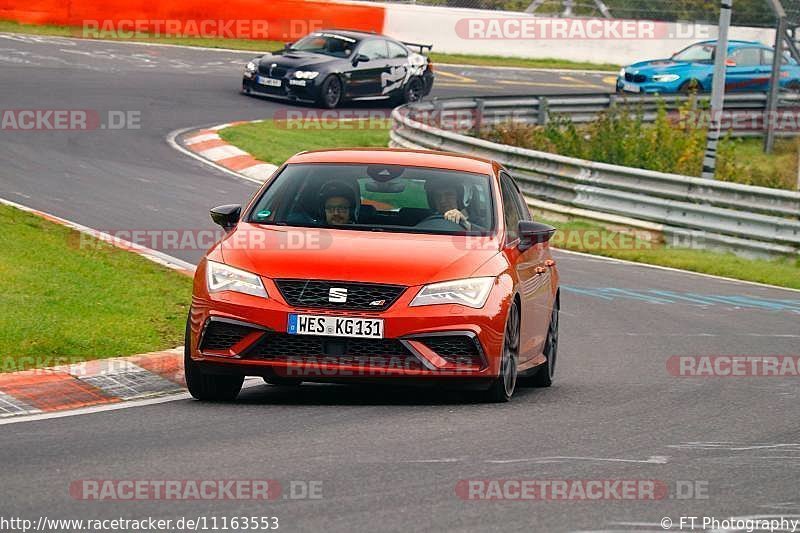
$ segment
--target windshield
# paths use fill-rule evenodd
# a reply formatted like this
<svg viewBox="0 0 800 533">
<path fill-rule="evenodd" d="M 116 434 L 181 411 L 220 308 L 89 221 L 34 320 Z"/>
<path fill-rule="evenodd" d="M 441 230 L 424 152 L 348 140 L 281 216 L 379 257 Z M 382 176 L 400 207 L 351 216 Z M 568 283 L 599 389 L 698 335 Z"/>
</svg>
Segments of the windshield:
<svg viewBox="0 0 800 533">
<path fill-rule="evenodd" d="M 286 167 L 274 180 L 259 199 L 247 219 L 253 223 L 291 226 L 336 228 L 375 231 L 440 234 L 483 234 L 494 229 L 493 203 L 489 176 L 478 174 L 429 168 L 371 164 L 293 164 Z"/>
<path fill-rule="evenodd" d="M 314 33 L 302 39 L 291 45 L 290 50 L 318 53 L 343 58 L 349 57 L 358 43 L 358 40 L 346 36 L 330 33 Z"/>
<path fill-rule="evenodd" d="M 675 61 L 695 62 L 708 63 L 713 62 L 715 49 L 715 45 L 706 43 L 693 45 L 675 54 L 671 59 Z"/>
</svg>

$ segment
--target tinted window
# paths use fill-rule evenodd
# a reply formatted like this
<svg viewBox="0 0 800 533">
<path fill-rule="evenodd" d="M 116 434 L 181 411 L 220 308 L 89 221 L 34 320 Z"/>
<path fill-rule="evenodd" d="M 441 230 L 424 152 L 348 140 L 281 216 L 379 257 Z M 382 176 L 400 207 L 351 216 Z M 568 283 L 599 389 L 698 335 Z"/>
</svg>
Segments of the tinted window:
<svg viewBox="0 0 800 533">
<path fill-rule="evenodd" d="M 512 242 L 518 238 L 518 230 L 519 222 L 522 218 L 515 185 L 507 175 L 501 175 L 501 190 L 503 205 L 503 211 L 506 228 L 506 243 Z"/>
<path fill-rule="evenodd" d="M 387 43 L 385 40 L 375 39 L 364 42 L 359 49 L 359 53 L 367 56 L 370 60 L 379 59 L 384 59 L 388 58 Z"/>
<path fill-rule="evenodd" d="M 358 41 L 346 36 L 330 33 L 314 33 L 298 41 L 292 45 L 290 49 L 294 50 L 318 53 L 344 58 L 350 56 Z"/>
<path fill-rule="evenodd" d="M 699 62 L 712 62 L 714 57 L 715 45 L 711 44 L 696 44 L 698 45 L 693 45 L 679 52 L 671 58 L 676 61 Z"/>
<path fill-rule="evenodd" d="M 736 66 L 752 66 L 761 64 L 761 48 L 748 47 L 746 48 L 739 48 L 733 51 L 730 55 L 730 59 L 736 62 Z"/>
<path fill-rule="evenodd" d="M 403 58 L 407 57 L 408 53 L 404 47 L 398 44 L 391 41 L 387 41 L 388 45 L 389 58 Z"/>
<path fill-rule="evenodd" d="M 398 232 L 444 234 L 484 234 L 494 228 L 493 206 L 489 175 L 420 167 L 408 167 L 395 165 L 339 164 L 293 164 L 288 166 L 273 181 L 256 203 L 247 220 L 253 223 L 308 227 L 341 227 L 347 223 L 346 229 Z M 443 215 L 452 210 L 461 211 L 465 222 L 461 224 L 444 219 Z M 339 218 L 334 219 L 329 216 L 328 210 Z"/>
</svg>

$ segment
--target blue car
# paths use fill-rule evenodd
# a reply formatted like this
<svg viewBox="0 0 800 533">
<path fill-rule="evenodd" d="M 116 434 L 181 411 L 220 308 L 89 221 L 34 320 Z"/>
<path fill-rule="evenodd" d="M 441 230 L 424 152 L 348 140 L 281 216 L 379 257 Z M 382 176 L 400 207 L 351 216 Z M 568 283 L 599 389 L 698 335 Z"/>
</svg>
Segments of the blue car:
<svg viewBox="0 0 800 533">
<path fill-rule="evenodd" d="M 707 92 L 711 91 L 716 41 L 705 41 L 691 45 L 667 59 L 652 60 L 635 63 L 621 69 L 616 82 L 617 92 L 624 93 L 668 94 L 672 93 Z M 773 48 L 757 42 L 739 41 L 729 41 L 726 80 L 726 92 L 749 92 L 766 91 L 769 86 L 773 57 Z M 783 90 L 800 91 L 800 67 L 795 60 L 787 55 L 786 60 L 781 69 L 780 85 Z"/>
</svg>

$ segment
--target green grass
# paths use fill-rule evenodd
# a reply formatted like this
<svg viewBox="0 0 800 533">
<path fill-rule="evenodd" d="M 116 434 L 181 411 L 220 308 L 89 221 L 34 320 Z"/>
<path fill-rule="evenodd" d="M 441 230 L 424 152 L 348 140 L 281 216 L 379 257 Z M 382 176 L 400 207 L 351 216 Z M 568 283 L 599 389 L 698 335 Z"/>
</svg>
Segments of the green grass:
<svg viewBox="0 0 800 533">
<path fill-rule="evenodd" d="M 12 207 L 0 205 L 0 294 L 0 373 L 38 366 L 49 366 L 92 359 L 128 355 L 170 348 L 183 344 L 184 326 L 191 294 L 192 279 L 151 262 L 133 253 L 121 250 Z"/>
<path fill-rule="evenodd" d="M 283 122 L 264 121 L 264 122 L 246 124 L 224 129 L 219 132 L 222 139 L 237 146 L 253 155 L 256 159 L 278 165 L 299 151 L 332 148 L 361 147 L 384 147 L 388 146 L 389 130 L 385 121 L 369 122 L 365 121 L 341 122 L 330 121 L 318 122 L 311 121 Z"/>
<path fill-rule="evenodd" d="M 750 260 L 730 254 L 688 249 L 670 248 L 640 239 L 635 242 L 631 239 L 615 240 L 620 246 L 591 246 L 591 240 L 571 237 L 588 231 L 600 234 L 617 231 L 613 228 L 607 230 L 603 225 L 583 220 L 556 222 L 539 219 L 560 229 L 561 234 L 556 236 L 554 243 L 563 248 L 637 262 L 664 266 L 744 280 L 800 289 L 800 259 L 766 260 Z M 276 126 L 271 120 L 226 128 L 220 132 L 222 138 L 253 154 L 258 159 L 279 165 L 296 152 L 311 149 L 361 146 L 384 147 L 388 145 L 388 128 L 360 129 L 362 130 L 329 128 L 297 129 L 287 129 Z"/>
<path fill-rule="evenodd" d="M 435 63 L 448 64 L 465 64 L 489 66 L 503 66 L 529 68 L 551 68 L 581 70 L 619 70 L 619 65 L 549 59 L 532 59 L 509 57 L 432 53 L 431 58 Z M 283 48 L 284 42 L 261 40 L 188 37 L 168 37 L 141 35 L 130 38 L 120 38 L 112 34 L 101 35 L 86 37 L 101 39 L 208 47 L 263 52 L 276 51 Z M 53 25 L 40 25 L 22 24 L 12 21 L 0 20 L 0 32 L 7 32 L 82 38 L 83 34 L 80 27 Z"/>
<path fill-rule="evenodd" d="M 554 244 L 561 248 L 619 259 L 674 268 L 696 272 L 780 286 L 800 289 L 800 259 L 750 260 L 731 254 L 681 248 L 673 248 L 649 241 L 646 237 L 638 239 L 633 235 L 627 238 L 609 238 L 612 245 L 599 246 L 595 235 L 619 234 L 620 228 L 607 228 L 601 224 L 590 221 L 577 219 L 566 222 L 549 221 L 539 218 L 539 220 L 557 227 L 560 231 L 554 238 Z M 588 234 L 593 238 L 582 237 Z"/>
</svg>

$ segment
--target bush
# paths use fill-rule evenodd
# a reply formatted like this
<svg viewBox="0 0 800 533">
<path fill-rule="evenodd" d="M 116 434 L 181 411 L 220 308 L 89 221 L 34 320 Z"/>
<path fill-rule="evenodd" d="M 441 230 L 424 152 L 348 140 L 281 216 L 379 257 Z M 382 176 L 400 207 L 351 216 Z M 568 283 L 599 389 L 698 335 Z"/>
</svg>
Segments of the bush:
<svg viewBox="0 0 800 533">
<path fill-rule="evenodd" d="M 544 126 L 519 122 L 505 122 L 481 132 L 481 137 L 495 142 L 595 161 L 663 172 L 697 176 L 701 174 L 706 141 L 707 129 L 690 118 L 697 115 L 696 102 L 690 100 L 681 106 L 676 113 L 668 113 L 663 105 L 659 106 L 655 120 L 649 123 L 645 123 L 642 108 L 615 106 L 600 114 L 595 121 L 584 125 L 575 125 L 567 116 L 555 116 Z M 778 188 L 791 189 L 796 188 L 799 140 L 777 140 L 775 154 L 762 154 L 760 139 L 734 139 L 726 136 L 719 144 L 716 178 L 727 181 Z"/>
</svg>

